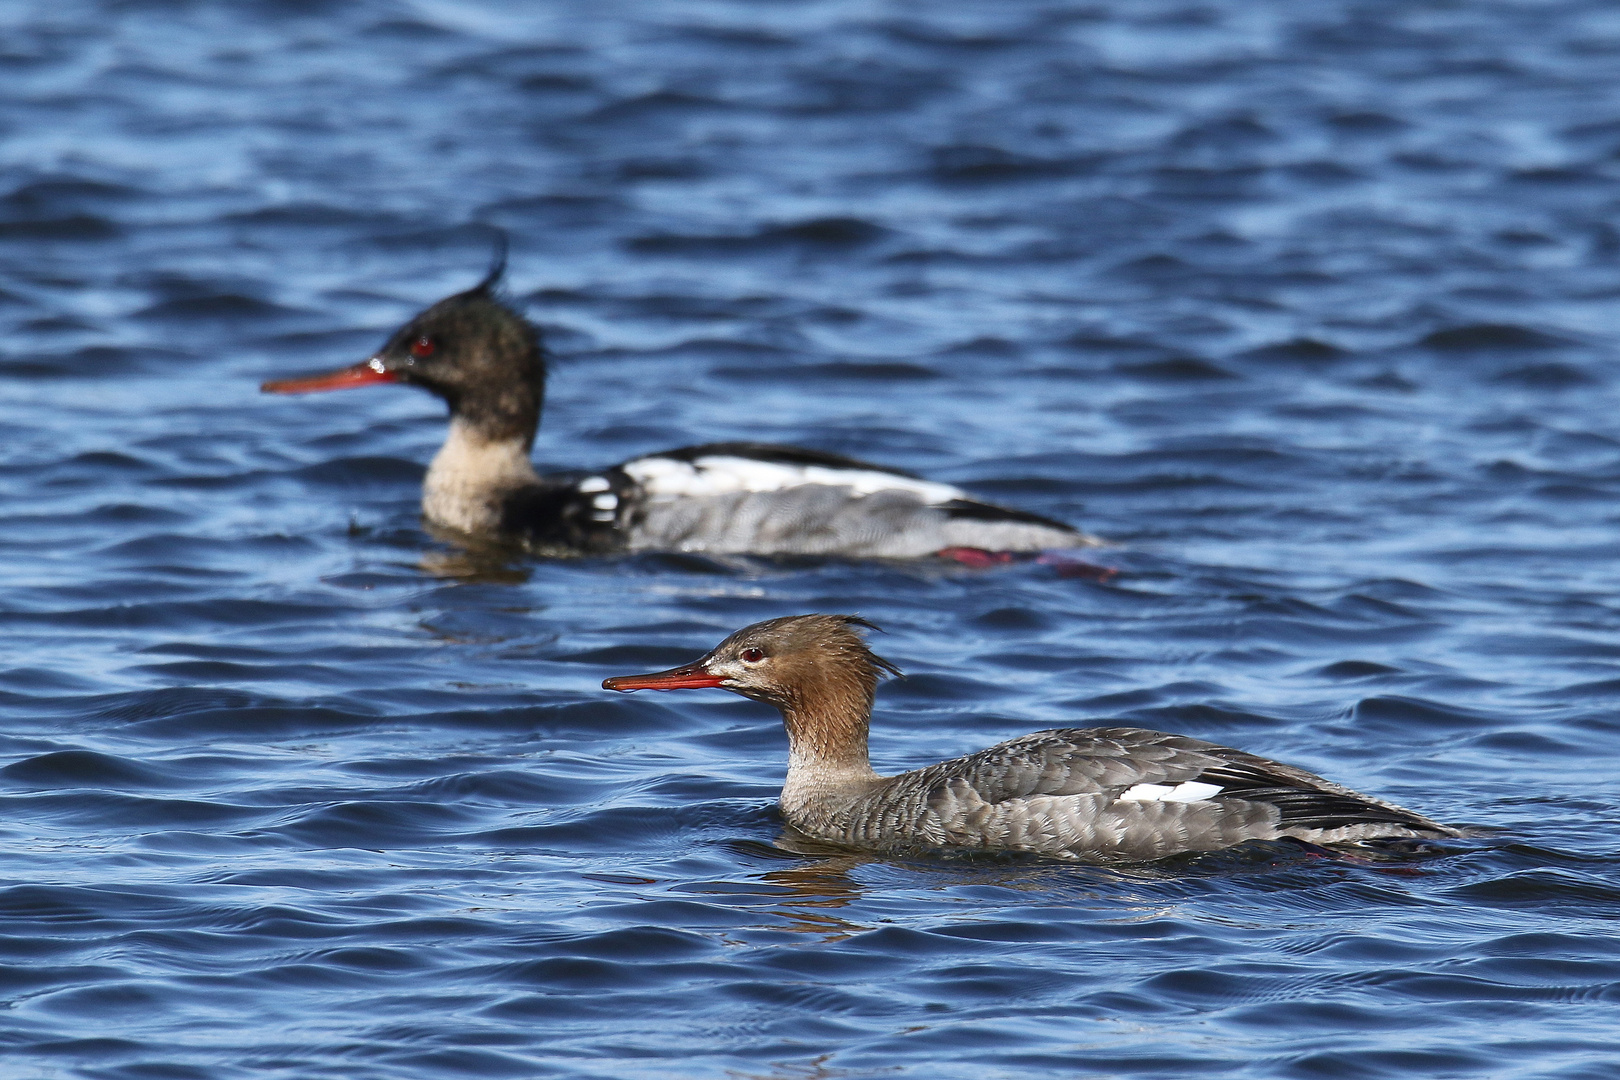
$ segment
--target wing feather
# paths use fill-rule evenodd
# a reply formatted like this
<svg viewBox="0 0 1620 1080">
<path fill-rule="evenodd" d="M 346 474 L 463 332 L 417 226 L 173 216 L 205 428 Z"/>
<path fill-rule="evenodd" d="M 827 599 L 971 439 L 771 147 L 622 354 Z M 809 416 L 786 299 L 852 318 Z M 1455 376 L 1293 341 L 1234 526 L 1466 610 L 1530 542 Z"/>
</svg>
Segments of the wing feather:
<svg viewBox="0 0 1620 1080">
<path fill-rule="evenodd" d="M 1197 739 L 1134 728 L 1096 728 L 1041 731 L 935 767 L 941 777 L 960 777 L 986 805 L 1045 796 L 1093 795 L 1113 800 L 1140 784 L 1175 786 L 1191 781 L 1220 789 L 1204 798 L 1169 804 L 1184 807 L 1202 803 L 1263 804 L 1276 810 L 1278 830 L 1329 830 L 1364 824 L 1387 824 L 1449 836 L 1454 831 L 1421 815 L 1359 793 L 1298 768 Z M 1128 802 L 1118 805 L 1147 813 L 1157 802 Z"/>
</svg>

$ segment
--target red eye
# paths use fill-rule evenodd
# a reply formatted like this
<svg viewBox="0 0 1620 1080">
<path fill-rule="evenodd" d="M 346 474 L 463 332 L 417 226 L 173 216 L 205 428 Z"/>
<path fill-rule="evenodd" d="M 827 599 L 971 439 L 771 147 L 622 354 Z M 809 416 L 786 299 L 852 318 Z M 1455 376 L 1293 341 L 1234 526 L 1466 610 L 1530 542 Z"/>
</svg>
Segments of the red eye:
<svg viewBox="0 0 1620 1080">
<path fill-rule="evenodd" d="M 756 663 L 760 661 L 764 658 L 764 654 L 762 650 L 758 648 L 749 648 L 742 651 L 741 655 L 741 659 L 749 663 Z"/>
<path fill-rule="evenodd" d="M 411 354 L 415 357 L 421 359 L 432 355 L 436 348 L 436 343 L 429 337 L 424 335 L 416 339 L 410 347 Z"/>
</svg>

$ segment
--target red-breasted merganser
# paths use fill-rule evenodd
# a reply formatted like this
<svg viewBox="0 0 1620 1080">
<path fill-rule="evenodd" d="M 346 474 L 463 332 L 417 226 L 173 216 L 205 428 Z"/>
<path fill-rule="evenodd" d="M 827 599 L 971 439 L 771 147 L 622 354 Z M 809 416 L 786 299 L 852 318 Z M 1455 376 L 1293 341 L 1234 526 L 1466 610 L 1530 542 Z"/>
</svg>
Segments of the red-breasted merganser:
<svg viewBox="0 0 1620 1080">
<path fill-rule="evenodd" d="M 789 824 L 813 838 L 859 849 L 886 851 L 943 849 L 1029 852 L 1090 862 L 1147 861 L 1179 853 L 1221 849 L 1247 841 L 1290 837 L 1317 845 L 1396 838 L 1457 838 L 1459 831 L 1397 806 L 1339 786 L 1302 769 L 1197 739 L 1128 727 L 1054 729 L 1025 735 L 979 752 L 894 776 L 879 776 L 869 764 L 867 741 L 875 688 L 881 675 L 899 670 L 871 652 L 857 628 L 872 626 L 856 616 L 813 614 L 767 620 L 738 630 L 698 661 L 663 672 L 606 679 L 610 690 L 722 688 L 779 708 L 789 739 L 789 766 L 779 805 Z"/>
<path fill-rule="evenodd" d="M 267 381 L 263 391 L 291 394 L 393 382 L 420 386 L 446 401 L 450 412 L 450 433 L 425 476 L 422 509 L 428 522 L 466 534 L 515 540 L 542 554 L 594 554 L 643 551 L 907 558 L 960 550 L 1027 552 L 1094 545 L 1100 542 L 1056 520 L 975 500 L 956 487 L 839 455 L 789 446 L 737 441 L 693 446 L 637 458 L 603 470 L 538 475 L 529 459 L 543 404 L 546 366 L 538 329 L 499 299 L 495 288 L 505 265 L 503 257 L 482 283 L 430 306 L 394 333 L 374 356 L 358 365 L 326 373 Z"/>
</svg>

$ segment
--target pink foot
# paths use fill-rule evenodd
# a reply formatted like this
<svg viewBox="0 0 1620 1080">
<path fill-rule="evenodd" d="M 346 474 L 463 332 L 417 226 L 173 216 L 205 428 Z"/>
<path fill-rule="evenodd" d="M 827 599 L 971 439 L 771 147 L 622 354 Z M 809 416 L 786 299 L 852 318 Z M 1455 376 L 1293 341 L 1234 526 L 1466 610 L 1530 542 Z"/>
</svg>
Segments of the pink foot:
<svg viewBox="0 0 1620 1080">
<path fill-rule="evenodd" d="M 971 567 L 980 568 L 1008 564 L 1018 561 L 1023 561 L 1029 556 L 1020 557 L 1019 553 L 995 551 L 969 547 L 952 547 L 943 549 L 936 553 L 940 557 L 950 559 Z"/>
<path fill-rule="evenodd" d="M 949 547 L 936 552 L 937 557 L 949 559 L 970 567 L 983 568 L 1032 561 L 1040 565 L 1051 567 L 1059 577 L 1108 582 L 1118 575 L 1118 569 L 1083 562 L 1056 552 L 1034 553 L 995 551 L 970 547 Z"/>
</svg>

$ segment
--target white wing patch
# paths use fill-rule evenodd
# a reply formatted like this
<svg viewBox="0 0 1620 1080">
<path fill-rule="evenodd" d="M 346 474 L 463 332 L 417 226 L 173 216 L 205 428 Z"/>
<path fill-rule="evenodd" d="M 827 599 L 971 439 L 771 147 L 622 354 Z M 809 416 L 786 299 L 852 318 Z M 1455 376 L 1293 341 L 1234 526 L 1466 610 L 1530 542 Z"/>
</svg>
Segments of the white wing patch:
<svg viewBox="0 0 1620 1080">
<path fill-rule="evenodd" d="M 1207 800 L 1224 790 L 1220 785 L 1194 781 L 1186 781 L 1175 785 L 1144 783 L 1135 785 L 1118 796 L 1116 801 L 1137 802 L 1170 802 L 1183 803 Z"/>
<path fill-rule="evenodd" d="M 583 493 L 593 493 L 607 491 L 611 486 L 606 478 L 598 476 L 593 476 L 580 481 L 577 485 L 577 490 Z"/>
<path fill-rule="evenodd" d="M 849 488 L 859 497 L 888 489 L 910 492 L 929 505 L 969 498 L 964 492 L 950 485 L 909 478 L 878 470 L 778 463 L 726 455 L 699 457 L 691 463 L 657 456 L 635 460 L 622 466 L 624 472 L 640 485 L 649 497 L 660 500 L 750 492 L 771 492 L 804 485 L 823 485 Z"/>
</svg>

